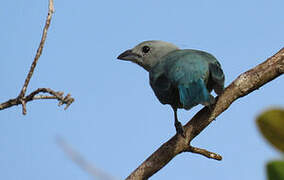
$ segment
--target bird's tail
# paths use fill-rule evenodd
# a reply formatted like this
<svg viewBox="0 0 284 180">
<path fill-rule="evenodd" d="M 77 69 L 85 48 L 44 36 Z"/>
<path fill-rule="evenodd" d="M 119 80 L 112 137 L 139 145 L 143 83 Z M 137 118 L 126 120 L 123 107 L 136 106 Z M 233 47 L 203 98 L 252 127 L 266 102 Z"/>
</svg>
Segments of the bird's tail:
<svg viewBox="0 0 284 180">
<path fill-rule="evenodd" d="M 199 79 L 199 80 L 187 84 L 179 85 L 178 87 L 180 99 L 180 101 L 183 105 L 185 109 L 189 109 L 199 104 L 208 105 L 210 105 L 214 103 L 214 100 L 208 91 L 205 85 L 203 80 Z"/>
</svg>

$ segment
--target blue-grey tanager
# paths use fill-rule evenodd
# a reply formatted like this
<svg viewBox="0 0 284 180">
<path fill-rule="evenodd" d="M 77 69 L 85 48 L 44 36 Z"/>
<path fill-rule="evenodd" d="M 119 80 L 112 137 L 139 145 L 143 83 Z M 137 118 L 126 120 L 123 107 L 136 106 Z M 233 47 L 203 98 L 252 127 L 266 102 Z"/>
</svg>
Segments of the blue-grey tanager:
<svg viewBox="0 0 284 180">
<path fill-rule="evenodd" d="M 224 74 L 220 64 L 214 56 L 204 51 L 188 49 L 180 49 L 176 46 L 170 43 L 161 41 L 154 40 L 152 41 L 146 41 L 139 44 L 133 48 L 122 53 L 117 58 L 121 60 L 125 60 L 133 62 L 139 65 L 149 72 L 150 84 L 156 96 L 162 104 L 170 104 L 174 112 L 175 126 L 177 133 L 185 137 L 184 129 L 177 117 L 177 109 L 182 108 L 188 110 L 196 105 L 201 104 L 205 106 L 209 106 L 215 103 L 215 99 L 210 93 L 213 89 L 219 95 L 221 94 L 224 88 Z"/>
</svg>

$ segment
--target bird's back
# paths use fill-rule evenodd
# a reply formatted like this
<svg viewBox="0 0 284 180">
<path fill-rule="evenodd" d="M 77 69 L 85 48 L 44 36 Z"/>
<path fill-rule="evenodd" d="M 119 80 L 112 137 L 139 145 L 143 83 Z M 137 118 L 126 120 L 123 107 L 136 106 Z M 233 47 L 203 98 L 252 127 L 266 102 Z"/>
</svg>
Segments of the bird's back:
<svg viewBox="0 0 284 180">
<path fill-rule="evenodd" d="M 218 62 L 215 57 L 208 53 L 201 51 L 187 49 L 189 50 L 176 50 L 170 53 L 165 56 L 151 69 L 150 74 L 150 84 L 155 93 L 155 94 L 162 104 L 169 104 L 176 107 L 188 109 L 198 104 L 211 104 L 212 99 L 210 99 L 210 92 L 216 83 L 215 81 L 212 81 L 212 73 L 209 72 L 212 67 L 218 67 L 214 69 L 221 69 L 220 64 Z M 224 77 L 222 69 L 221 72 L 217 72 L 217 80 L 219 77 L 219 83 L 218 87 L 223 86 L 224 81 Z"/>
</svg>

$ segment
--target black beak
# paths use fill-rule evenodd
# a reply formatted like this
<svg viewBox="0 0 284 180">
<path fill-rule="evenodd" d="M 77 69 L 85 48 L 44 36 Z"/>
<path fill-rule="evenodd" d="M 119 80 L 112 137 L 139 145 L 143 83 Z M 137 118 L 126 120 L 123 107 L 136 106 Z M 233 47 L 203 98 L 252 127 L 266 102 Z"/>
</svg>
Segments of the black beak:
<svg viewBox="0 0 284 180">
<path fill-rule="evenodd" d="M 132 52 L 132 50 L 127 50 L 121 54 L 117 57 L 117 59 L 124 60 L 128 60 L 133 61 L 141 56 L 137 54 Z"/>
</svg>

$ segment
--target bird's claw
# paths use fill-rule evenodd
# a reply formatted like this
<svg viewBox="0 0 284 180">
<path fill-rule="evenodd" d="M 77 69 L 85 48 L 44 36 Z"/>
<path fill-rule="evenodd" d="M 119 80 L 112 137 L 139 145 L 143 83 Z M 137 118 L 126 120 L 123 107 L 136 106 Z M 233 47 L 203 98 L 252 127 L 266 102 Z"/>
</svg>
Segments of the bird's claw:
<svg viewBox="0 0 284 180">
<path fill-rule="evenodd" d="M 179 122 L 175 122 L 175 126 L 177 134 L 180 134 L 183 138 L 187 137 L 185 135 L 185 131 L 181 123 L 178 121 Z"/>
</svg>

